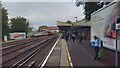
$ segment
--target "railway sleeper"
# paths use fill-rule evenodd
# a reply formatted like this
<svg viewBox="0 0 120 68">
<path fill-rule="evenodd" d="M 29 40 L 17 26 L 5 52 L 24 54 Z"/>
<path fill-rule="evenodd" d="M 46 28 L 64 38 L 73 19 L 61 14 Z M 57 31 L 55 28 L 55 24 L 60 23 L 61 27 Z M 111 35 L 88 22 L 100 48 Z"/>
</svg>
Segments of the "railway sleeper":
<svg viewBox="0 0 120 68">
<path fill-rule="evenodd" d="M 33 68 L 35 63 L 37 62 L 33 61 L 28 65 L 29 68 Z"/>
<path fill-rule="evenodd" d="M 20 67 L 29 60 L 33 57 L 39 52 L 43 49 L 42 48 L 44 49 L 45 46 L 43 46 L 49 44 L 47 43 L 51 41 L 51 39 L 56 38 L 54 37 L 56 36 L 52 37 L 45 41 L 44 42 L 48 41 L 48 42 L 43 45 L 31 53 L 16 63 L 12 66 L 9 68 L 14 68 L 15 67 L 19 68 Z"/>
</svg>

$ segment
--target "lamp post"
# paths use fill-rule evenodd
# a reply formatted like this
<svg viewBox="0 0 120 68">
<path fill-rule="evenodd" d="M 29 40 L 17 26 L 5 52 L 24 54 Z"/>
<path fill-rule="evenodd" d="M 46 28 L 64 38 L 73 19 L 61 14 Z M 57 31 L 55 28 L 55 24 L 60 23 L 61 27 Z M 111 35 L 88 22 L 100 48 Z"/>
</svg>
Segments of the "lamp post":
<svg viewBox="0 0 120 68">
<path fill-rule="evenodd" d="M 115 64 L 116 68 L 117 68 L 118 64 L 118 59 L 117 48 L 117 28 L 115 32 L 116 32 L 116 37 L 115 42 L 116 40 L 116 45 L 115 56 Z"/>
<path fill-rule="evenodd" d="M 77 24 L 77 17 L 73 17 L 76 19 L 76 26 Z"/>
<path fill-rule="evenodd" d="M 77 17 L 74 17 L 76 20 L 77 23 Z"/>
</svg>

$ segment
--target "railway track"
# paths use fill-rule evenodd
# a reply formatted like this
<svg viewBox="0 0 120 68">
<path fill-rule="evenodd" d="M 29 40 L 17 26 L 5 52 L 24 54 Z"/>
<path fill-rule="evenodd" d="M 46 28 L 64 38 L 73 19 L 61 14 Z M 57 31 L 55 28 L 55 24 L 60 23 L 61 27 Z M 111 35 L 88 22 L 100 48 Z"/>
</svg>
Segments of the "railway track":
<svg viewBox="0 0 120 68">
<path fill-rule="evenodd" d="M 28 47 L 28 46 L 36 43 L 44 39 L 44 38 L 48 38 L 50 36 L 43 36 L 45 37 L 41 37 L 36 39 L 28 40 L 30 41 L 23 43 L 25 42 L 22 43 L 21 41 L 21 44 L 14 45 L 4 49 L 2 49 L 2 55 L 0 55 L 0 56 L 4 56 L 4 55 L 17 51 L 15 50 L 19 50 L 23 48 Z"/>
<path fill-rule="evenodd" d="M 26 38 L 28 39 L 23 39 L 10 42 L 6 43 L 2 43 L 2 48 L 5 48 L 10 46 L 13 45 L 20 44 L 18 43 L 24 42 L 28 40 L 31 40 L 33 38 Z"/>
<path fill-rule="evenodd" d="M 47 62 L 46 61 L 52 51 L 51 50 L 53 49 L 60 37 L 55 39 L 51 41 L 50 40 L 50 44 L 45 46 L 48 46 L 46 47 L 42 50 L 39 52 L 38 51 L 38 55 L 37 53 L 34 57 L 24 64 L 23 65 L 22 67 L 28 67 L 32 68 L 32 67 L 36 68 L 43 67 L 45 63 L 43 62 Z M 38 57 L 39 59 L 40 60 L 37 59 Z M 49 43 L 49 42 L 48 41 L 48 43 Z M 53 47 L 53 45 L 54 45 L 54 46 Z M 42 55 L 42 56 L 41 57 L 41 55 Z"/>
<path fill-rule="evenodd" d="M 19 62 L 13 65 L 13 66 L 11 66 L 11 68 L 16 67 L 16 68 L 20 68 L 20 67 L 35 67 L 37 63 L 37 61 L 36 61 L 38 58 L 35 57 L 38 57 L 38 56 L 42 58 L 39 58 L 39 60 L 42 63 L 42 59 L 44 59 L 44 55 L 46 56 L 51 48 L 50 47 L 47 47 L 48 48 L 50 49 L 47 52 L 45 52 L 47 49 L 45 49 L 47 45 L 48 46 L 49 43 L 51 43 L 55 38 L 49 40 L 42 45 L 42 46 L 35 50 L 34 52 L 28 55 L 26 57 L 21 60 L 21 62 Z M 44 50 L 44 53 L 43 53 L 43 50 Z M 42 54 L 41 51 L 42 51 Z M 43 55 L 41 56 L 41 55 Z M 35 60 L 35 59 L 37 59 Z M 45 49 L 45 50 L 44 49 Z M 45 55 L 46 54 L 46 55 Z"/>
<path fill-rule="evenodd" d="M 3 53 L 1 57 L 2 57 L 2 64 L 13 58 L 18 55 L 24 51 L 26 51 L 35 46 L 30 46 L 36 43 L 37 45 L 38 43 L 36 42 L 40 42 L 40 44 L 43 39 L 44 38 L 48 38 L 48 36 L 45 37 L 41 38 L 34 41 L 30 43 L 27 43 L 24 45 L 17 46 L 13 48 L 9 48 L 3 51 Z"/>
<path fill-rule="evenodd" d="M 16 67 L 16 65 L 18 66 L 19 65 L 21 67 L 21 65 L 23 65 L 25 63 L 25 61 L 29 60 L 29 59 L 32 59 L 30 58 L 31 57 L 37 54 L 37 52 L 40 52 L 45 47 L 46 44 L 51 43 L 50 41 L 54 41 L 52 39 L 56 37 L 50 37 L 49 39 L 45 40 L 44 41 L 37 43 L 34 45 L 35 46 L 28 49 L 29 50 L 23 51 L 21 54 L 19 54 L 17 56 L 15 56 L 10 59 L 2 63 L 3 67 L 7 65 L 10 66 L 13 65 L 12 67 Z M 18 61 L 17 64 L 16 61 Z M 26 55 L 28 55 L 26 56 Z M 23 62 L 21 63 L 21 62 Z M 29 58 L 28 57 L 29 57 Z M 27 59 L 26 59 L 27 58 Z M 24 62 L 23 61 L 24 61 Z M 16 64 L 15 63 L 16 63 Z"/>
<path fill-rule="evenodd" d="M 9 42 L 6 42 L 2 43 L 2 48 L 6 47 L 4 48 L 9 47 L 9 45 L 14 45 L 18 44 L 22 42 L 26 42 L 32 39 L 34 39 L 34 37 L 29 37 L 31 38 L 22 39 Z M 40 36 L 38 37 L 42 37 L 44 36 Z"/>
<path fill-rule="evenodd" d="M 2 44 L 2 48 L 0 48 L 0 50 L 4 50 L 10 48 L 21 45 L 31 42 L 40 38 L 42 37 L 37 37 L 39 38 L 30 38 L 26 39 L 13 42 L 5 44 Z"/>
</svg>

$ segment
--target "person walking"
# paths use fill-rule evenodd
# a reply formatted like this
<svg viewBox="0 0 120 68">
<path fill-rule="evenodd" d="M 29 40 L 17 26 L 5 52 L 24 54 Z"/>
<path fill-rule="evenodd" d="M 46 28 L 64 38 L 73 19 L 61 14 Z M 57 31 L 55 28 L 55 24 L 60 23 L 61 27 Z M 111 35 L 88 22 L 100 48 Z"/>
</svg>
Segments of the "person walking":
<svg viewBox="0 0 120 68">
<path fill-rule="evenodd" d="M 100 50 L 101 46 L 101 41 L 99 37 L 95 36 L 94 37 L 94 41 L 93 42 L 95 49 L 95 55 L 94 60 L 99 59 L 98 54 Z"/>
<path fill-rule="evenodd" d="M 79 40 L 81 43 L 83 38 L 81 34 Z"/>
<path fill-rule="evenodd" d="M 69 33 L 67 33 L 66 36 L 66 41 L 68 41 L 69 37 Z"/>
<path fill-rule="evenodd" d="M 75 40 L 75 34 L 73 32 L 72 37 L 73 43 Z"/>
</svg>

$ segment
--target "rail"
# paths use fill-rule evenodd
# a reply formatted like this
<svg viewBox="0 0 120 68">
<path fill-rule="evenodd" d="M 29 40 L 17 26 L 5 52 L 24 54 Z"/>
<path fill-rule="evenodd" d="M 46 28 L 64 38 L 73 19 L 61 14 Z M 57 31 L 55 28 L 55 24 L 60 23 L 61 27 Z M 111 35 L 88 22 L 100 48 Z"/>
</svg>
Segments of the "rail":
<svg viewBox="0 0 120 68">
<path fill-rule="evenodd" d="M 48 39 L 43 41 L 41 44 L 44 43 L 46 44 L 43 44 L 43 45 L 39 47 L 31 53 L 26 56 L 22 59 L 11 66 L 10 68 L 15 68 L 13 67 L 18 68 L 20 67 L 33 57 L 43 49 L 44 49 L 44 48 L 48 43 L 49 42 L 53 40 L 50 40 L 56 37 L 52 37 Z M 39 43 L 39 45 L 40 45 L 40 44 Z"/>
</svg>

